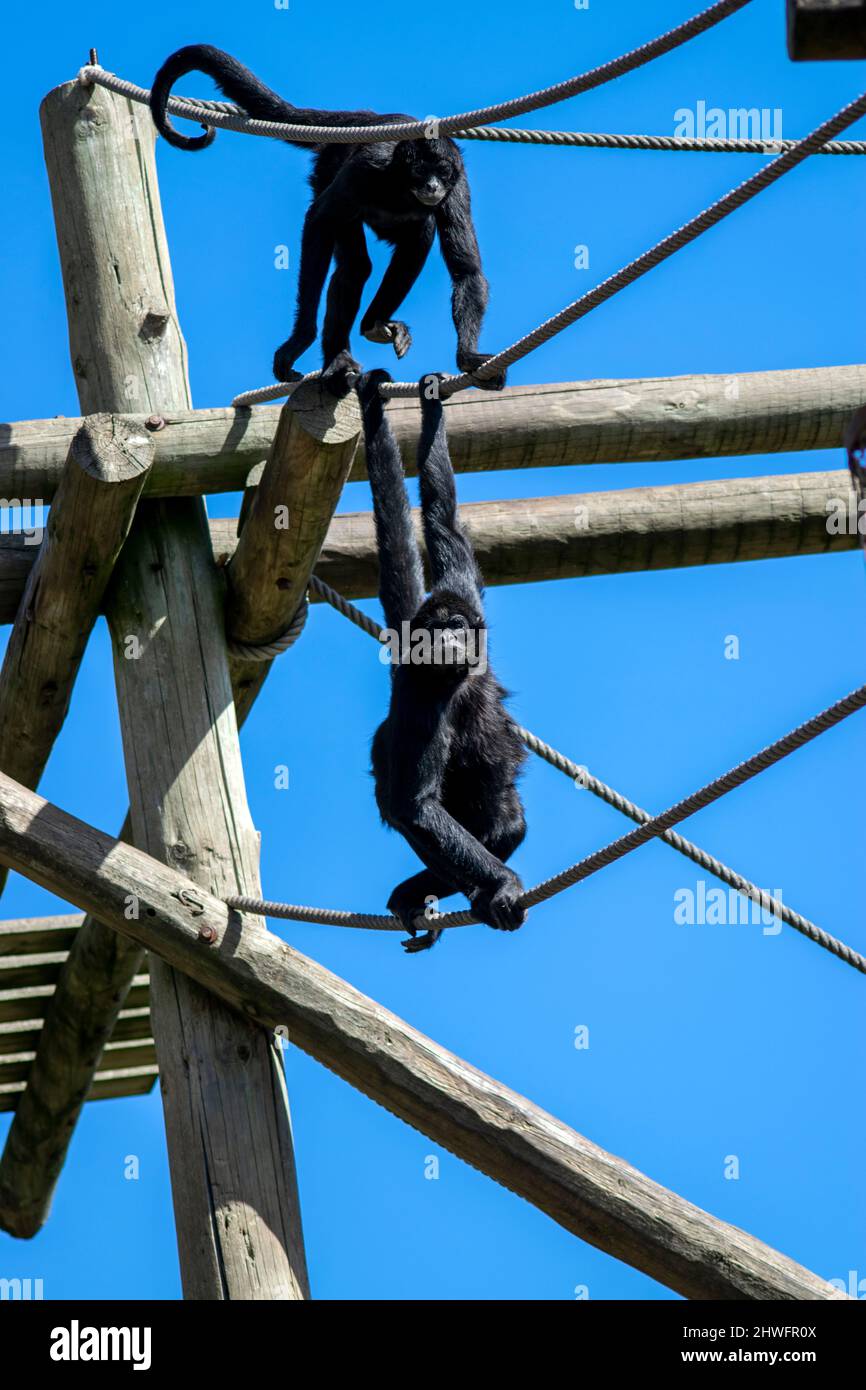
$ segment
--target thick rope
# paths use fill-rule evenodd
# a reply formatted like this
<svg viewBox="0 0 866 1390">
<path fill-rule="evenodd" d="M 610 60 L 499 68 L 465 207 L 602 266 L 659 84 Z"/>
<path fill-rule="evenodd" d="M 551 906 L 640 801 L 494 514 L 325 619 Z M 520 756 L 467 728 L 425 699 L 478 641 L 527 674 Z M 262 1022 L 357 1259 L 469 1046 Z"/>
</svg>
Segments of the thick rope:
<svg viewBox="0 0 866 1390">
<path fill-rule="evenodd" d="M 441 379 L 440 394 L 444 398 L 496 376 L 569 327 L 703 234 L 812 155 L 830 139 L 866 113 L 866 96 L 865 92 L 784 153 L 631 262 L 504 350 L 494 355 L 474 373 L 466 373 Z M 234 398 L 232 403 L 237 409 L 289 394 L 289 387 L 283 384 L 248 391 Z M 417 396 L 418 384 L 390 382 L 380 385 L 380 393 L 387 398 Z"/>
<path fill-rule="evenodd" d="M 801 934 L 849 963 L 852 955 L 850 948 L 778 899 L 673 830 L 667 830 L 659 838 L 718 879 L 745 896 Z M 549 764 L 611 806 L 639 824 L 648 824 L 653 818 L 651 814 L 542 741 L 528 730 L 518 726 L 518 730 L 526 747 Z"/>
<path fill-rule="evenodd" d="M 605 133 L 488 126 L 473 126 L 450 132 L 465 140 L 588 148 L 605 148 L 644 151 L 763 154 L 777 154 L 794 147 L 797 141 L 786 138 L 719 137 L 713 136 L 693 137 L 632 133 Z M 282 123 L 257 121 L 247 117 L 241 108 L 234 103 L 172 96 L 166 105 L 172 114 L 239 132 L 286 140 L 296 138 L 291 132 L 322 135 L 304 143 L 390 143 L 399 138 L 430 138 L 434 117 L 412 124 L 415 136 L 383 138 L 382 131 L 392 127 L 331 127 L 291 126 Z M 79 71 L 79 79 L 83 85 L 99 85 L 142 104 L 150 104 L 150 92 L 95 65 L 86 65 Z M 866 155 L 866 141 L 831 141 L 815 153 L 830 155 Z M 354 140 L 347 139 L 350 132 L 360 132 Z M 335 133 L 339 134 L 340 140 L 332 140 Z M 443 121 L 437 125 L 441 134 Z"/>
<path fill-rule="evenodd" d="M 343 127 L 300 125 L 254 120 L 238 114 L 239 109 L 231 104 L 171 97 L 167 106 L 171 113 L 207 124 L 269 137 L 311 144 L 366 144 L 430 138 L 435 124 L 435 137 L 460 133 L 462 128 L 479 126 L 546 107 L 595 88 L 641 67 L 706 31 L 748 4 L 752 0 L 717 0 L 710 7 L 682 24 L 617 58 L 586 72 L 524 96 L 447 117 L 376 125 Z M 149 104 L 150 92 L 91 64 L 82 68 L 78 77 L 83 84 L 96 83 L 138 102 Z"/>
<path fill-rule="evenodd" d="M 262 644 L 246 643 L 232 639 L 227 639 L 227 648 L 230 654 L 242 659 L 254 661 L 270 661 L 293 647 L 303 632 L 308 617 L 308 603 L 305 596 L 285 633 L 273 642 Z"/>
<path fill-rule="evenodd" d="M 462 140 L 483 140 L 497 142 L 585 148 L 620 149 L 642 151 L 725 153 L 775 155 L 795 147 L 797 140 L 785 138 L 758 139 L 747 137 L 691 137 L 622 133 L 607 133 L 515 128 L 511 127 L 486 127 L 463 130 L 458 137 Z M 822 155 L 866 155 L 866 141 L 831 141 L 814 153 Z"/>
<path fill-rule="evenodd" d="M 518 732 L 528 749 L 639 824 L 638 828 L 523 894 L 521 904 L 527 908 L 548 899 L 627 854 L 651 838 L 659 838 L 861 973 L 866 973 L 866 958 L 672 830 L 672 826 L 756 775 L 866 704 L 866 685 L 655 818 L 519 725 Z M 280 903 L 238 895 L 224 900 L 233 909 L 278 918 L 347 927 L 395 931 L 406 930 L 399 920 L 389 915 L 360 913 Z M 381 626 L 316 576 L 311 577 L 310 588 L 367 634 L 381 641 Z M 431 912 L 426 918 L 438 927 L 449 928 L 478 922 L 468 910 L 441 915 Z"/>
</svg>

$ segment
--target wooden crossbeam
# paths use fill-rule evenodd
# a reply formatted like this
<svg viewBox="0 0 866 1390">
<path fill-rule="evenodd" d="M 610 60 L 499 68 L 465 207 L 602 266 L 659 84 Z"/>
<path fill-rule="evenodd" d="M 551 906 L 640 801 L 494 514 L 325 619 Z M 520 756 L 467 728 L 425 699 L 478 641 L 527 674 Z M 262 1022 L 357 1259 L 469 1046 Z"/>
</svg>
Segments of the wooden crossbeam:
<svg viewBox="0 0 866 1390">
<path fill-rule="evenodd" d="M 856 501 L 848 471 L 745 478 L 561 496 L 466 504 L 459 510 L 488 585 L 501 585 L 822 553 L 857 548 Z M 374 597 L 378 591 L 378 556 L 372 512 L 339 515 L 331 526 L 316 567 L 316 574 L 345 597 Z M 233 543 L 230 524 L 213 523 L 215 553 L 228 553 Z M 415 526 L 423 550 L 420 513 L 414 512 Z"/>
<path fill-rule="evenodd" d="M 847 470 L 786 474 L 558 496 L 466 504 L 460 508 L 488 586 L 842 551 L 858 547 L 856 500 Z M 342 513 L 331 521 L 315 568 L 317 575 L 349 598 L 374 597 L 378 588 L 378 562 L 372 512 Z M 0 536 L 0 624 L 16 613 L 33 555 L 19 536 Z M 237 521 L 220 518 L 210 523 L 212 545 L 219 562 L 227 565 L 237 549 Z M 237 708 L 246 712 L 247 695 L 238 686 L 248 673 L 233 670 Z"/>
<path fill-rule="evenodd" d="M 155 854 L 187 866 L 191 878 L 211 886 L 258 885 L 258 843 L 247 808 L 224 641 L 221 591 L 200 499 L 143 503 L 117 566 L 107 607 L 113 642 L 133 836 Z M 151 963 L 151 1012 L 159 1059 L 183 1286 L 188 1298 L 304 1298 L 307 1287 L 288 1106 L 280 1058 L 268 1033 L 224 1009 L 213 997 L 157 960 Z M 153 127 L 148 113 L 105 91 L 71 82 L 50 92 L 40 111 L 67 304 L 73 366 L 83 409 L 117 410 L 132 399 L 152 410 L 189 408 L 185 347 L 178 322 L 155 169 Z"/>
<path fill-rule="evenodd" d="M 597 1146 L 522 1097 L 483 1074 L 270 933 L 253 930 L 195 880 L 81 822 L 0 773 L 0 860 L 154 952 L 243 1015 L 270 1029 L 280 1028 L 294 1043 L 397 1116 L 545 1212 L 571 1232 L 692 1299 L 840 1299 L 846 1296 L 815 1275 L 746 1233 L 717 1220 Z M 137 920 L 128 918 L 130 896 L 142 905 Z"/>
<path fill-rule="evenodd" d="M 866 398 L 866 364 L 745 373 L 558 383 L 506 388 L 502 393 L 465 392 L 445 404 L 454 469 L 464 472 L 585 464 L 644 462 L 834 448 L 841 447 L 845 424 Z M 179 496 L 242 490 L 251 469 L 267 457 L 281 412 L 278 406 L 197 410 L 171 409 L 164 403 L 130 417 L 138 428 L 151 420 L 156 458 L 147 486 L 147 496 Z M 0 430 L 0 498 L 51 499 L 58 484 L 72 435 L 82 421 L 57 418 L 6 424 Z M 413 473 L 421 410 L 411 399 L 389 401 L 388 414 L 404 454 L 408 473 Z M 356 454 L 351 479 L 366 478 L 363 445 Z"/>
<path fill-rule="evenodd" d="M 74 682 L 118 555 L 127 536 L 153 457 L 153 444 L 145 430 L 99 415 L 88 418 L 73 436 L 65 468 L 49 514 L 47 528 L 26 583 L 0 672 L 0 767 L 26 785 L 36 788 L 68 710 Z M 0 893 L 5 885 L 6 872 L 0 872 Z"/>
</svg>

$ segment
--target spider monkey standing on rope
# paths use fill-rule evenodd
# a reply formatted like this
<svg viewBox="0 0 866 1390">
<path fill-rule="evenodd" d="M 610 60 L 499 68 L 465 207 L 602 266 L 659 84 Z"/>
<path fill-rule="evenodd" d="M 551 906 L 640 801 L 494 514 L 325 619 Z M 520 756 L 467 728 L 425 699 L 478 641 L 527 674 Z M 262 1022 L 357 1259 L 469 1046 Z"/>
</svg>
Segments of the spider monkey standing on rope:
<svg viewBox="0 0 866 1390">
<path fill-rule="evenodd" d="M 363 225 L 394 248 L 390 264 L 360 323 L 361 335 L 375 343 L 391 343 L 399 359 L 412 346 L 409 328 L 394 317 L 422 270 L 436 235 L 452 281 L 452 314 L 457 333 L 457 366 L 463 372 L 475 372 L 490 356 L 478 351 L 478 339 L 488 297 L 471 211 L 469 186 L 460 150 L 452 140 L 445 138 L 358 145 L 324 145 L 315 150 L 310 182 L 314 194 L 303 227 L 296 319 L 290 336 L 276 351 L 273 368 L 276 380 L 297 380 L 294 363 L 316 340 L 318 308 L 332 258 L 336 267 L 329 285 L 322 341 L 324 372 L 338 393 L 356 383 L 361 369 L 351 356 L 349 337 L 371 269 Z M 367 126 L 412 120 L 403 114 L 380 115 L 371 111 L 333 111 L 296 108 L 272 91 L 231 55 L 208 45 L 192 45 L 179 50 L 162 65 L 154 80 L 150 106 L 157 129 L 171 145 L 188 150 L 204 149 L 215 138 L 215 128 L 198 137 L 184 137 L 173 127 L 166 106 L 174 82 L 191 71 L 202 71 L 214 80 L 224 94 L 254 118 L 302 125 Z M 506 379 L 503 374 L 477 384 L 500 390 Z M 308 150 L 312 147 L 292 139 L 286 142 Z"/>
<path fill-rule="evenodd" d="M 424 572 L 412 520 L 399 450 L 386 416 L 378 385 L 391 376 L 376 370 L 362 377 L 358 388 L 363 414 L 367 466 L 373 497 L 380 570 L 380 596 L 388 630 L 400 636 L 392 677 L 390 709 L 372 742 L 372 760 L 377 803 L 384 822 L 399 830 L 427 867 L 395 888 L 387 905 L 414 938 L 404 943 L 410 953 L 430 948 L 441 935 L 441 928 L 414 935 L 428 897 L 439 899 L 459 891 L 469 898 L 474 915 L 491 927 L 510 932 L 524 924 L 526 913 L 517 901 L 523 890 L 520 879 L 504 862 L 524 839 L 526 826 L 516 781 L 526 754 L 520 736 L 502 701 L 506 693 L 486 663 L 486 627 L 482 603 L 482 581 L 470 542 L 458 519 L 454 480 L 436 376 L 421 381 L 422 427 L 417 456 L 423 524 L 433 590 L 425 600 Z"/>
</svg>

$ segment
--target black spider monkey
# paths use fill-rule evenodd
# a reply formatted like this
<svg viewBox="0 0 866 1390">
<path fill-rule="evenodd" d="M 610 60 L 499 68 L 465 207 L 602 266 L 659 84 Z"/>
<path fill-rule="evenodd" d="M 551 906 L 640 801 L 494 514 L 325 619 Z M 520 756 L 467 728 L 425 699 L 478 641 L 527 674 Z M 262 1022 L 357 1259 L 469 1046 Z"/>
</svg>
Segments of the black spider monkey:
<svg viewBox="0 0 866 1390">
<path fill-rule="evenodd" d="M 363 413 L 367 466 L 373 497 L 380 570 L 380 596 L 388 629 L 402 638 L 395 646 L 399 659 L 393 666 L 389 714 L 373 737 L 372 760 L 377 802 L 383 821 L 401 832 L 427 867 L 395 888 L 387 905 L 412 935 L 404 947 L 412 953 L 432 947 L 442 929 L 415 934 L 428 897 L 439 899 L 459 891 L 469 898 L 474 915 L 493 928 L 510 931 L 522 926 L 527 913 L 518 905 L 522 882 L 504 862 L 524 839 L 526 825 L 516 780 L 526 754 L 520 736 L 502 701 L 506 693 L 486 663 L 486 627 L 482 603 L 482 580 L 469 539 L 460 524 L 437 377 L 421 378 L 422 425 L 417 457 L 423 524 L 433 590 L 426 599 L 422 563 L 415 535 L 398 447 L 385 413 L 378 385 L 391 376 L 376 370 L 361 377 L 358 389 Z"/>
<path fill-rule="evenodd" d="M 366 145 L 327 145 L 316 148 L 310 181 L 313 193 L 303 229 L 296 318 L 290 337 L 277 349 L 272 369 L 280 381 L 297 380 L 294 361 L 316 341 L 319 304 L 332 257 L 337 265 L 329 285 L 322 339 L 323 364 L 337 394 L 356 383 L 361 369 L 351 356 L 349 337 L 371 269 L 363 225 L 395 249 L 380 286 L 361 321 L 360 333 L 374 343 L 391 343 L 398 358 L 402 358 L 412 345 L 408 326 L 394 317 L 422 270 L 436 234 L 452 281 L 452 312 L 457 334 L 457 368 L 474 373 L 490 357 L 476 349 L 488 297 L 471 211 L 469 186 L 459 148 L 448 138 Z M 162 65 L 152 85 L 151 110 L 157 129 L 170 144 L 190 151 L 205 148 L 215 138 L 215 128 L 198 137 L 185 137 L 175 129 L 166 111 L 173 82 L 196 69 L 212 77 L 222 92 L 254 118 L 305 125 L 364 126 L 412 120 L 403 114 L 380 115 L 371 111 L 333 111 L 296 108 L 272 91 L 232 56 L 209 45 L 191 45 L 178 50 Z M 503 374 L 477 384 L 500 390 L 506 379 Z M 286 142 L 308 150 L 314 147 L 295 140 Z"/>
</svg>

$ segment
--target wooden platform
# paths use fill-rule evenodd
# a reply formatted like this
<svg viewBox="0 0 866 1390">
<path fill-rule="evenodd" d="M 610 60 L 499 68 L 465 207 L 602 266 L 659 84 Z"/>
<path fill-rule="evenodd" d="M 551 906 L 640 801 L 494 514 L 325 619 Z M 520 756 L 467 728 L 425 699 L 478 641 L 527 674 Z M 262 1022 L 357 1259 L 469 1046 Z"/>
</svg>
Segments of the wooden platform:
<svg viewBox="0 0 866 1390">
<path fill-rule="evenodd" d="M 47 1009 L 71 944 L 84 919 L 82 913 L 59 917 L 32 918 L 0 924 L 0 1112 L 13 1111 L 25 1088 Z M 88 1100 L 145 1094 L 151 1090 L 158 1075 L 149 1008 L 149 975 L 137 975 L 111 1038 L 100 1060 Z"/>
</svg>

